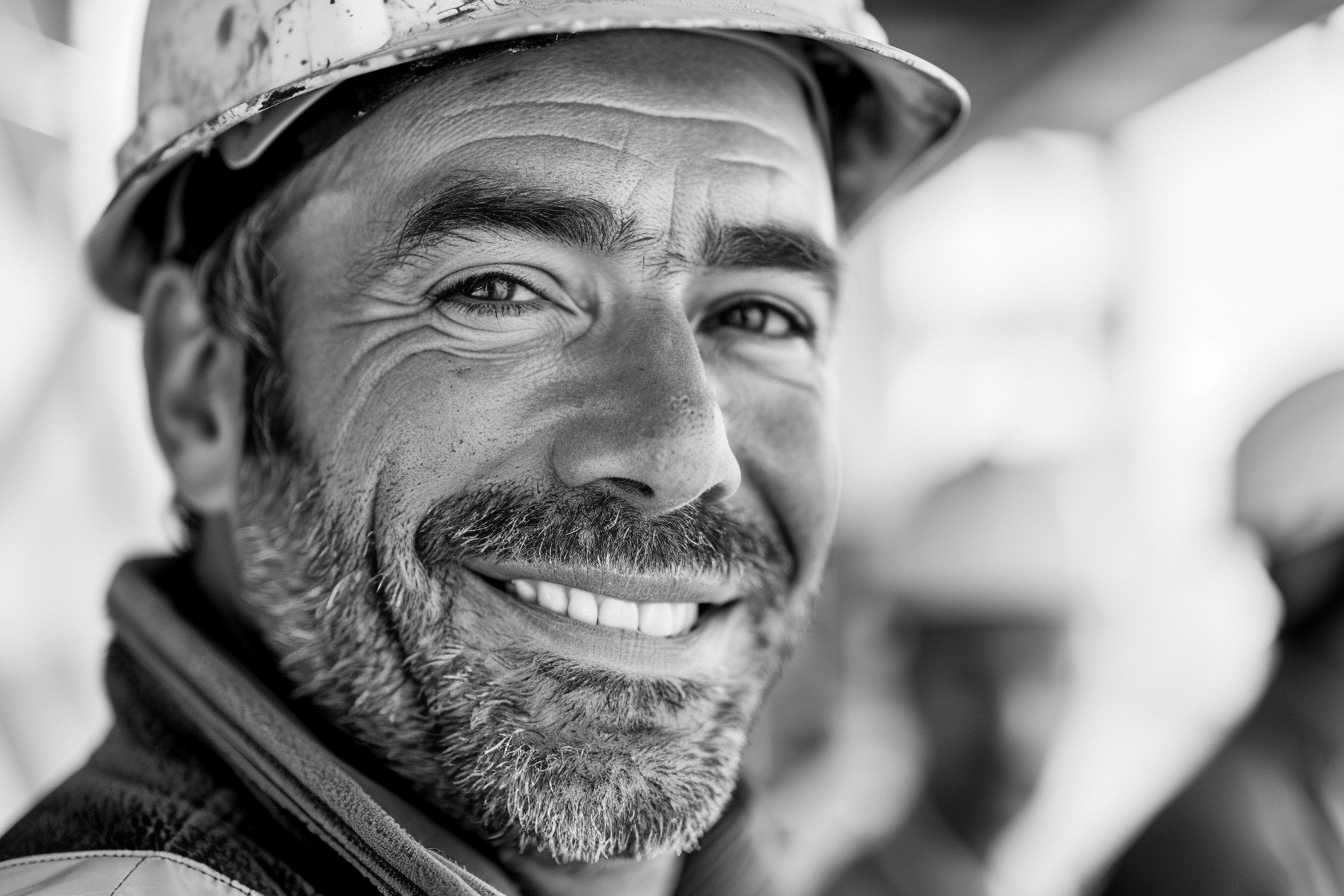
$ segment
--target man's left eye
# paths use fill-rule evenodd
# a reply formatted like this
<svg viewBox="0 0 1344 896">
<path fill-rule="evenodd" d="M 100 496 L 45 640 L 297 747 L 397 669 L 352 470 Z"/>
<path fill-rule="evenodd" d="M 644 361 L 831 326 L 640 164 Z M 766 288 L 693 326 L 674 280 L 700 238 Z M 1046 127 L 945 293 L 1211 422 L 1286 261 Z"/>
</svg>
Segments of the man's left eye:
<svg viewBox="0 0 1344 896">
<path fill-rule="evenodd" d="M 766 299 L 745 299 L 711 314 L 704 322 L 711 327 L 728 327 L 746 331 L 755 335 L 774 339 L 797 338 L 809 338 L 812 334 L 812 327 L 801 315 Z"/>
</svg>

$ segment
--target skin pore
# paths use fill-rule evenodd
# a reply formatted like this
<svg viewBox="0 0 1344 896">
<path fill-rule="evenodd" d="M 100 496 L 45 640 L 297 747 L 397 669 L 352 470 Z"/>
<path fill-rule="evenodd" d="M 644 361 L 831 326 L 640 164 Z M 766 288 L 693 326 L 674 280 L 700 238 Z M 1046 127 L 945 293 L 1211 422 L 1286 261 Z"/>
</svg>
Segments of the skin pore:
<svg viewBox="0 0 1344 896">
<path fill-rule="evenodd" d="M 239 348 L 194 320 L 192 279 L 167 267 L 150 280 L 146 336 L 156 425 L 185 503 L 205 518 L 201 554 L 227 570 L 204 583 L 249 620 L 300 694 L 370 749 L 423 800 L 497 845 L 515 872 L 539 892 L 671 892 L 680 853 L 693 848 L 729 800 L 750 721 L 797 639 L 822 568 L 835 513 L 836 463 L 829 422 L 826 354 L 833 326 L 835 219 L 823 153 L 795 75 L 769 53 L 702 34 L 593 34 L 435 72 L 376 111 L 299 174 L 300 198 L 269 247 L 278 279 L 288 448 L 251 457 L 243 448 Z M 545 581 L 638 603 L 698 604 L 701 619 L 688 633 L 663 638 L 579 621 L 519 600 L 514 581 Z"/>
</svg>

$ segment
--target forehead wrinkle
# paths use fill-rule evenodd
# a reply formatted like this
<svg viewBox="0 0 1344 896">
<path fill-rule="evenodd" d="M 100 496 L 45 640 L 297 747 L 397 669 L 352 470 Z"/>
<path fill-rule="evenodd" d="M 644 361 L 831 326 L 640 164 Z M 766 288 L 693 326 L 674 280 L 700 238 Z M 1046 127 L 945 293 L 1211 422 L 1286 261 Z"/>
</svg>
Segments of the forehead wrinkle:
<svg viewBox="0 0 1344 896">
<path fill-rule="evenodd" d="M 585 34 L 580 39 L 520 55 L 495 55 L 458 67 L 444 68 L 441 77 L 453 83 L 452 93 L 458 96 L 505 96 L 553 91 L 561 84 L 571 97 L 581 98 L 619 84 L 628 107 L 664 110 L 669 102 L 691 101 L 758 108 L 763 96 L 777 102 L 788 96 L 800 110 L 810 110 L 809 98 L 794 63 L 784 61 L 775 53 L 715 33 L 676 30 L 638 31 Z"/>
<path fill-rule="evenodd" d="M 758 169 L 774 177 L 779 176 L 792 178 L 793 174 L 786 166 L 774 162 L 757 159 L 739 158 L 733 158 L 717 155 L 707 156 L 707 158 L 714 162 L 729 166 Z"/>
<path fill-rule="evenodd" d="M 682 203 L 675 200 L 679 195 L 683 173 L 680 165 L 673 165 L 670 171 L 645 170 L 633 183 L 626 197 L 627 204 L 653 179 L 671 177 L 670 195 L 674 196 L 674 201 L 660 205 L 666 216 L 657 226 L 650 220 L 643 225 L 652 238 L 642 247 L 639 262 L 644 269 L 660 275 L 671 275 L 691 271 L 693 264 L 679 264 L 678 260 L 684 259 L 689 263 L 691 256 L 677 249 L 677 243 L 684 240 L 678 221 L 679 215 L 684 216 L 687 212 L 678 210 Z M 689 212 L 695 218 L 702 217 L 702 212 Z"/>
<path fill-rule="evenodd" d="M 464 109 L 440 109 L 438 114 L 428 110 L 417 113 L 415 123 L 376 142 L 381 144 L 389 140 L 404 141 L 408 132 L 421 135 L 449 135 L 473 127 L 472 119 L 484 117 L 506 110 L 523 110 L 520 121 L 529 122 L 547 108 L 565 116 L 565 124 L 573 124 L 576 114 L 580 121 L 591 121 L 583 110 L 619 114 L 625 119 L 622 143 L 607 143 L 595 136 L 578 136 L 572 130 L 561 133 L 544 130 L 531 130 L 471 138 L 456 145 L 462 147 L 485 141 L 524 138 L 530 136 L 579 141 L 614 150 L 626 149 L 634 135 L 635 122 L 629 119 L 651 119 L 660 124 L 682 127 L 690 126 L 727 127 L 752 132 L 757 139 L 749 141 L 752 145 L 775 144 L 800 155 L 807 155 L 809 149 L 787 129 L 770 128 L 765 122 L 752 120 L 745 115 L 694 113 L 680 113 L 657 108 L 641 109 L 608 102 L 571 100 L 519 100 L 487 102 Z M 820 153 L 820 138 L 809 116 L 809 127 L 804 131 L 813 138 L 813 149 Z"/>
<path fill-rule="evenodd" d="M 564 131 L 544 130 L 530 119 L 521 119 L 527 128 L 503 133 L 481 134 L 465 137 L 454 143 L 445 151 L 449 153 L 498 142 L 532 139 L 543 139 L 575 143 L 620 152 L 628 142 L 628 130 L 619 142 L 607 142 L 595 134 L 576 133 L 570 120 L 571 129 Z M 424 128 L 413 129 L 412 133 L 418 132 L 427 136 L 452 135 L 457 132 L 473 130 L 473 122 L 458 120 L 447 126 L 436 126 L 428 122 Z M 407 135 L 404 130 L 398 139 L 404 141 Z M 484 115 L 484 112 L 473 112 L 472 115 Z M 651 161 L 642 156 L 645 161 Z"/>
<path fill-rule="evenodd" d="M 470 149 L 486 148 L 493 144 L 505 144 L 519 140 L 538 139 L 560 143 L 571 143 L 581 146 L 596 147 L 633 156 L 646 163 L 654 164 L 657 159 L 630 151 L 625 145 L 629 138 L 625 137 L 620 145 L 605 142 L 585 136 L 580 136 L 569 133 L 554 133 L 533 131 L 525 134 L 515 134 L 484 136 L 478 137 L 455 146 L 444 155 L 449 155 Z"/>
<path fill-rule="evenodd" d="M 771 141 L 783 144 L 795 150 L 803 149 L 786 129 L 771 128 L 763 121 L 752 120 L 745 114 L 712 114 L 703 111 L 693 112 L 682 112 L 656 107 L 643 108 L 619 103 L 594 100 L 544 100 L 507 103 L 488 103 L 480 107 L 481 111 L 492 111 L 520 106 L 534 110 L 538 107 L 557 107 L 561 112 L 569 113 L 571 108 L 590 109 L 602 112 L 616 113 L 626 118 L 651 119 L 658 122 L 680 126 L 692 125 L 727 126 L 752 130 Z M 814 129 L 809 129 L 807 133 L 815 133 Z"/>
</svg>

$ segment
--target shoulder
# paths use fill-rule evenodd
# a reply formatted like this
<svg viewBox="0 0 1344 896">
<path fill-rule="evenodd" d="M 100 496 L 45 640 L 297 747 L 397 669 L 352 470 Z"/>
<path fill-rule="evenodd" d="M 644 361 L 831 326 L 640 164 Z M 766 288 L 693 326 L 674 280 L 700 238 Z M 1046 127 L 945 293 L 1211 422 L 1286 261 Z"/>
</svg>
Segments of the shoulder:
<svg viewBox="0 0 1344 896">
<path fill-rule="evenodd" d="M 171 853 L 134 851 L 96 851 L 92 852 L 58 853 L 20 858 L 0 863 L 0 894 L 31 894 L 41 896 L 136 896 L 154 893 L 171 893 L 177 896 L 258 896 L 256 892 L 200 863 Z"/>
<path fill-rule="evenodd" d="M 313 888 L 306 881 L 305 851 L 248 791 L 226 766 L 177 719 L 144 671 L 134 665 L 115 641 L 108 657 L 108 683 L 117 713 L 112 730 L 88 763 L 44 797 L 6 832 L 0 832 L 0 861 L 36 856 L 145 854 L 168 855 L 208 866 L 262 894 L 312 894 Z"/>
</svg>

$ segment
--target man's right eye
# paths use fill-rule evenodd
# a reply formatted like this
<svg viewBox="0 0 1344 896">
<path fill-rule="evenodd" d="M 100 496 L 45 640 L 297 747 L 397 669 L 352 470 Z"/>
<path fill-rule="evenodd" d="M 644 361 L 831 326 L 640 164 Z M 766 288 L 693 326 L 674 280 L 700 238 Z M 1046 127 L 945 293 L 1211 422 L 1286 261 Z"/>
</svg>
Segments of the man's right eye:
<svg viewBox="0 0 1344 896">
<path fill-rule="evenodd" d="M 431 295 L 431 300 L 435 306 L 451 304 L 471 312 L 495 315 L 525 313 L 532 306 L 546 301 L 544 297 L 521 280 L 511 275 L 490 272 L 476 274 L 450 281 L 437 287 Z"/>
</svg>

